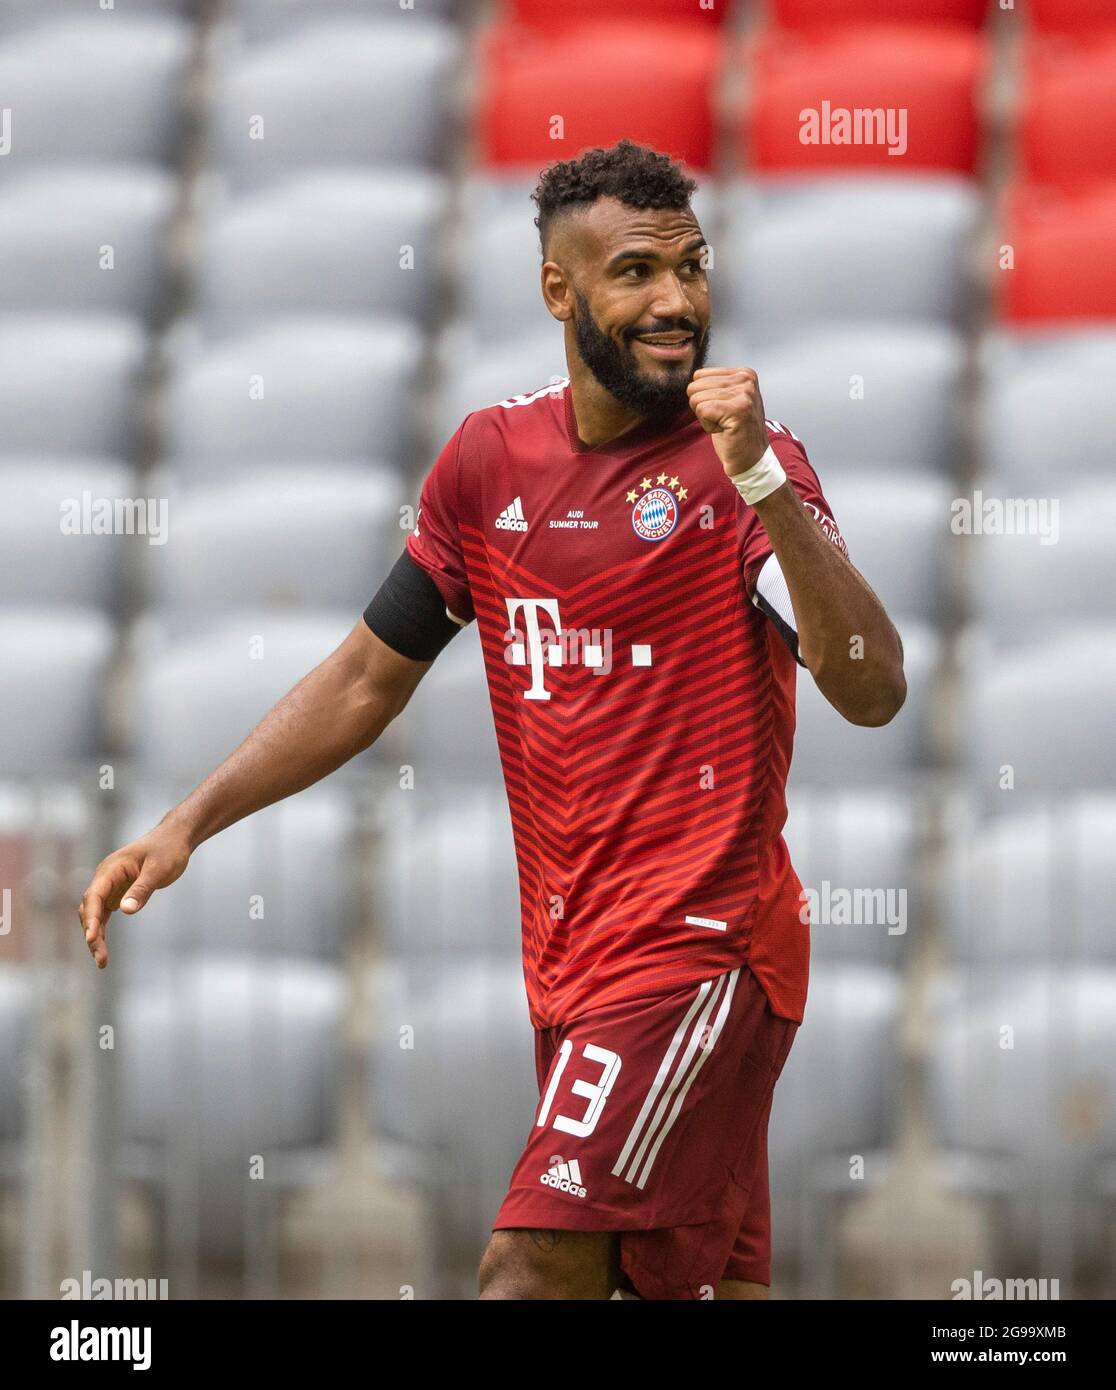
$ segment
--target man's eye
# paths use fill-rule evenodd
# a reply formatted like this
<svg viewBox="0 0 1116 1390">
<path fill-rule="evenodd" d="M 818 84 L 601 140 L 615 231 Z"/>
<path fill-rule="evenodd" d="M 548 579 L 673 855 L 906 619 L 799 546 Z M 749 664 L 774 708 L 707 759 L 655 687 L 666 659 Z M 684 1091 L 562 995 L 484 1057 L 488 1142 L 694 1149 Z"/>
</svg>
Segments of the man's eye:
<svg viewBox="0 0 1116 1390">
<path fill-rule="evenodd" d="M 626 267 L 624 274 L 632 276 L 636 278 L 642 278 L 646 273 L 648 268 L 645 264 L 639 263 Z"/>
</svg>

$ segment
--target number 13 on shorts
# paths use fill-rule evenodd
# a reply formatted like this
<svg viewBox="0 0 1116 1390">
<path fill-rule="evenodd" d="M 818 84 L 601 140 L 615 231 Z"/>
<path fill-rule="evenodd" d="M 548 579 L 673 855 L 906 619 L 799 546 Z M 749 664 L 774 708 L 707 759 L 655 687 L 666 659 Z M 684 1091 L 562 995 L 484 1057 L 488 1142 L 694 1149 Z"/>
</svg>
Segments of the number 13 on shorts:
<svg viewBox="0 0 1116 1390">
<path fill-rule="evenodd" d="M 588 1102 L 582 1117 L 575 1118 L 561 1114 L 554 1115 L 552 1128 L 583 1139 L 592 1133 L 602 1113 L 609 1095 L 619 1075 L 622 1065 L 620 1056 L 611 1050 L 586 1042 L 581 1053 L 585 1061 L 599 1065 L 601 1074 L 595 1082 L 577 1078 L 570 1088 L 571 1094 L 584 1098 Z M 538 1115 L 537 1127 L 546 1127 L 556 1092 L 573 1050 L 573 1042 L 568 1039 L 562 1043 L 557 1060 Z"/>
</svg>

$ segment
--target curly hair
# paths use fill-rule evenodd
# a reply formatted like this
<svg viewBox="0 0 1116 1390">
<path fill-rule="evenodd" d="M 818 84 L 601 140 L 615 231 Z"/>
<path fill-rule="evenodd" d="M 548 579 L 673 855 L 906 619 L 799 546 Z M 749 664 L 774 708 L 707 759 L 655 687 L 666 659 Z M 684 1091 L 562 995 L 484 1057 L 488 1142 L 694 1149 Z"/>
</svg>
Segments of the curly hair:
<svg viewBox="0 0 1116 1390">
<path fill-rule="evenodd" d="M 587 206 L 607 195 L 634 209 L 686 209 L 697 186 L 668 155 L 624 139 L 609 148 L 590 148 L 577 159 L 554 163 L 544 170 L 532 197 L 539 210 L 535 220 L 544 256 L 552 220 L 561 212 L 577 206 Z"/>
</svg>

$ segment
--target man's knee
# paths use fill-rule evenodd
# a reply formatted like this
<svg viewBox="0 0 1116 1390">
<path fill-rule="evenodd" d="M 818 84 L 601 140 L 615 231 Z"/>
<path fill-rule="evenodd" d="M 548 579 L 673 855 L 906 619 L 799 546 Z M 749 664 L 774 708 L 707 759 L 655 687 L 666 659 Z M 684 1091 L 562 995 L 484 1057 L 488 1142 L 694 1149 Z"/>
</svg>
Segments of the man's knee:
<svg viewBox="0 0 1116 1390">
<path fill-rule="evenodd" d="M 618 1275 L 615 1237 L 604 1233 L 516 1229 L 494 1231 L 481 1262 L 478 1275 L 480 1299 L 609 1299 L 616 1286 Z"/>
</svg>

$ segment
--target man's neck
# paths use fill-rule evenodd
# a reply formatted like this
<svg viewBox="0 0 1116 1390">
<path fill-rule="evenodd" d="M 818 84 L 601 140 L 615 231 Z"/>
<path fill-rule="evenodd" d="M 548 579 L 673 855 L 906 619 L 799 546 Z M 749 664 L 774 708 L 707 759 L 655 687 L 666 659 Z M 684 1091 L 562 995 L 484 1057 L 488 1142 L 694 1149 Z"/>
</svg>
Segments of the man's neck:
<svg viewBox="0 0 1116 1390">
<path fill-rule="evenodd" d="M 581 362 L 570 368 L 571 401 L 578 437 L 587 447 L 592 448 L 610 443 L 640 424 L 644 417 L 622 404 L 603 387 Z"/>
</svg>

